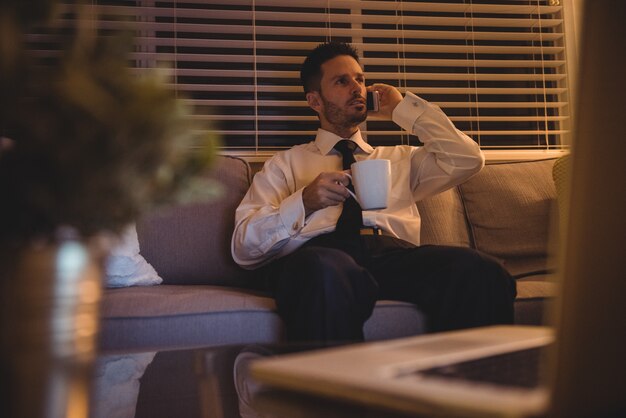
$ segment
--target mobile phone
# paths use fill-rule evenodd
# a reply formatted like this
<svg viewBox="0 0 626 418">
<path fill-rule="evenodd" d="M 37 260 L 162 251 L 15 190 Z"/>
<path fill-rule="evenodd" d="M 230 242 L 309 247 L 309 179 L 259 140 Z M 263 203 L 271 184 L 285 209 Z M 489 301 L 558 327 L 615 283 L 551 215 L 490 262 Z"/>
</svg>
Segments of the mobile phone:
<svg viewBox="0 0 626 418">
<path fill-rule="evenodd" d="M 368 91 L 366 97 L 367 106 L 367 110 L 370 111 L 377 112 L 379 109 L 379 92 L 377 91 Z"/>
</svg>

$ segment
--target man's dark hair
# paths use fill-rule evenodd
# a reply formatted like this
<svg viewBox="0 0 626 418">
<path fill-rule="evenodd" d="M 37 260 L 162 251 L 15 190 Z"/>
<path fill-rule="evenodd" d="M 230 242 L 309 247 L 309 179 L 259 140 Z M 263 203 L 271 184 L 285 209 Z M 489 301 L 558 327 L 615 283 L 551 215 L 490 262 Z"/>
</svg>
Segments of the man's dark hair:
<svg viewBox="0 0 626 418">
<path fill-rule="evenodd" d="M 308 55 L 303 64 L 301 70 L 301 80 L 305 94 L 311 91 L 319 91 L 321 87 L 320 85 L 322 76 L 321 65 L 337 56 L 346 55 L 350 56 L 359 62 L 357 50 L 348 43 L 340 42 L 330 42 L 319 45 Z"/>
</svg>

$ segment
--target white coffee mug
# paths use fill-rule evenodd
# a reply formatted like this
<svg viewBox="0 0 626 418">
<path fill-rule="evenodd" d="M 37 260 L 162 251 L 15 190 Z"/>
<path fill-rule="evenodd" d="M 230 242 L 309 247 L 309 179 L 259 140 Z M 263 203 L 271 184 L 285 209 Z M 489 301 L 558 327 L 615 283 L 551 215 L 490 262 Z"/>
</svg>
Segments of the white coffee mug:
<svg viewBox="0 0 626 418">
<path fill-rule="evenodd" d="M 360 205 L 363 210 L 372 210 L 383 209 L 387 207 L 388 203 L 389 192 L 391 187 L 391 168 L 390 161 L 386 159 L 372 159 L 355 162 L 351 166 L 351 178 L 355 189 L 355 193 L 350 192 Z"/>
</svg>

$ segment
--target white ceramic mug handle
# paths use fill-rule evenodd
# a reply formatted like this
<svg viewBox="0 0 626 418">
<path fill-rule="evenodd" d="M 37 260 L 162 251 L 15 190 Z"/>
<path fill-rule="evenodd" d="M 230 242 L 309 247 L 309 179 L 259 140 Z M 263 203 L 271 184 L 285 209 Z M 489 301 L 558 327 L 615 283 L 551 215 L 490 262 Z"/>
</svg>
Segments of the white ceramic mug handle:
<svg viewBox="0 0 626 418">
<path fill-rule="evenodd" d="M 347 188 L 346 189 L 355 200 L 358 204 L 362 206 L 355 194 L 346 186 L 343 186 Z M 345 173 L 350 179 L 352 183 L 352 178 L 351 174 L 347 173 Z"/>
</svg>

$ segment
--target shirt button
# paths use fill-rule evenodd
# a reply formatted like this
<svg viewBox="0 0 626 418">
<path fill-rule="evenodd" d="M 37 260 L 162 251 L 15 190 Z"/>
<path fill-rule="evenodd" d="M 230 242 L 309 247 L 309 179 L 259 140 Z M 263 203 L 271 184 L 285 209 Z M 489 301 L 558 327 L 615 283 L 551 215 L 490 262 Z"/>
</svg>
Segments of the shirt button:
<svg viewBox="0 0 626 418">
<path fill-rule="evenodd" d="M 292 229 L 295 231 L 299 229 L 299 224 L 298 222 L 294 222 L 293 226 L 292 224 Z"/>
</svg>

